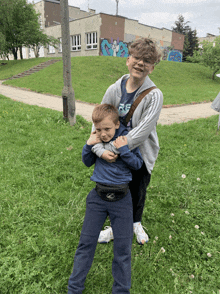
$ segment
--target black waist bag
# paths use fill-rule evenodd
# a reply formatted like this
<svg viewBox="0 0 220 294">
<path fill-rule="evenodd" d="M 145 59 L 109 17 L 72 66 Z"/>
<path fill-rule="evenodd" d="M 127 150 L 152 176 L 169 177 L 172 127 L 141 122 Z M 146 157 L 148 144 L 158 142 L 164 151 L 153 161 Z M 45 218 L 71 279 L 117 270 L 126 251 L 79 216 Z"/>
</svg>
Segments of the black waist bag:
<svg viewBox="0 0 220 294">
<path fill-rule="evenodd" d="M 129 188 L 128 184 L 119 185 L 115 185 L 109 186 L 97 183 L 95 189 L 100 198 L 105 201 L 114 202 L 119 200 L 125 197 L 129 190 Z"/>
</svg>

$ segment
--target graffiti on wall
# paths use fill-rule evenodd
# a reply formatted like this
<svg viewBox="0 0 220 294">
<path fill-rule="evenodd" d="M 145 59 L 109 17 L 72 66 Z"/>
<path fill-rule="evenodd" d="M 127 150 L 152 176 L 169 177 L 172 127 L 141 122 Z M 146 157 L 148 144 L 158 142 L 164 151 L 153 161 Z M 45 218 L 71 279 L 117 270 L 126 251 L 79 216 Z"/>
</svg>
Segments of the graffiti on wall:
<svg viewBox="0 0 220 294">
<path fill-rule="evenodd" d="M 173 51 L 169 51 L 167 59 L 169 61 L 182 62 L 182 53 L 180 51 L 176 50 L 171 50 Z"/>
<path fill-rule="evenodd" d="M 105 56 L 122 57 L 128 57 L 128 49 L 127 44 L 121 41 L 120 42 L 118 37 L 117 40 L 113 40 L 113 38 L 112 37 L 110 43 L 109 40 L 105 39 L 104 38 L 101 42 L 101 55 Z"/>
</svg>

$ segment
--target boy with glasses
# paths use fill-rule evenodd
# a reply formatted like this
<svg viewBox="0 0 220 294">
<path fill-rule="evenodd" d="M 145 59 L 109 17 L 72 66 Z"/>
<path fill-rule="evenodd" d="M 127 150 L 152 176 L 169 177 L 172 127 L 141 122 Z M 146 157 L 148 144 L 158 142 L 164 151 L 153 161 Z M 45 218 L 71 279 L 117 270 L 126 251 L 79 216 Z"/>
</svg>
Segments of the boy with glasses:
<svg viewBox="0 0 220 294">
<path fill-rule="evenodd" d="M 149 239 L 141 224 L 142 217 L 146 195 L 146 189 L 149 184 L 153 168 L 159 152 L 159 144 L 156 129 L 157 122 L 162 108 L 163 100 L 163 94 L 155 85 L 148 76 L 154 70 L 154 66 L 159 63 L 161 55 L 158 52 L 156 46 L 153 41 L 147 38 L 142 38 L 133 42 L 129 49 L 129 56 L 126 62 L 129 72 L 129 74 L 123 76 L 114 84 L 108 88 L 103 98 L 102 103 L 111 104 L 118 108 L 121 122 L 124 122 L 129 111 L 134 102 L 142 92 L 152 87 L 156 87 L 144 97 L 137 107 L 128 123 L 126 123 L 129 133 L 124 137 L 130 150 L 136 147 L 140 149 L 144 162 L 140 170 L 132 171 L 132 181 L 129 185 L 132 197 L 133 205 L 133 226 L 134 232 L 137 238 L 137 242 L 141 245 L 147 243 Z M 111 145 L 108 151 L 108 145 L 96 144 L 93 149 L 96 155 L 109 162 L 114 162 L 118 156 L 118 150 Z M 107 227 L 107 229 L 100 232 L 98 243 L 107 243 L 114 239 L 113 233 L 111 227 Z"/>
</svg>

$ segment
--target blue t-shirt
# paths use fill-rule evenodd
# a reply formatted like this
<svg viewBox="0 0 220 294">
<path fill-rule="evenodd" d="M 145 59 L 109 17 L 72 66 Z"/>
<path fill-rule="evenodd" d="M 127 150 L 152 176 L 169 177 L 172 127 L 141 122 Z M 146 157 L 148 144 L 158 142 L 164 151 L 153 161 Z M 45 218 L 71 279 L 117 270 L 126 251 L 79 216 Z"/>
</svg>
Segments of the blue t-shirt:
<svg viewBox="0 0 220 294">
<path fill-rule="evenodd" d="M 128 113 L 130 109 L 132 104 L 133 104 L 134 97 L 138 89 L 131 93 L 127 93 L 126 86 L 127 79 L 126 79 L 122 81 L 121 86 L 122 94 L 118 110 L 119 112 L 120 120 L 122 123 L 124 119 Z M 129 132 L 132 128 L 132 118 L 131 118 L 127 125 L 127 128 Z"/>
</svg>

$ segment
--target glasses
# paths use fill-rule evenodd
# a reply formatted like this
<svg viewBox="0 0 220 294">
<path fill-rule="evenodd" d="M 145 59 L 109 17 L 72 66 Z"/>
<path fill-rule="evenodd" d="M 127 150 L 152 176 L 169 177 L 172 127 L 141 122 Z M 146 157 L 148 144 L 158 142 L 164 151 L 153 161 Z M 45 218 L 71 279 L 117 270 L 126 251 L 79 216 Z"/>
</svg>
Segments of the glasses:
<svg viewBox="0 0 220 294">
<path fill-rule="evenodd" d="M 150 64 L 148 60 L 144 58 L 137 57 L 133 55 L 131 55 L 134 60 L 135 63 L 141 62 L 142 61 L 145 68 L 149 69 L 152 65 L 153 64 Z"/>
</svg>

